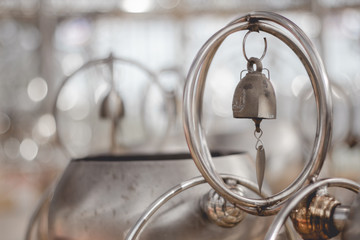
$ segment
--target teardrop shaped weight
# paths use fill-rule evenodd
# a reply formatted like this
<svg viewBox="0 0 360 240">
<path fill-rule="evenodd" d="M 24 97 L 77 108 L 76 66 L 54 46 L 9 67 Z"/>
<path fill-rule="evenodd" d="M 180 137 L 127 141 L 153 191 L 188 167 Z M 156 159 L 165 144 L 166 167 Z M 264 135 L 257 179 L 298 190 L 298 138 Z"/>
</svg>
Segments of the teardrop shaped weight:
<svg viewBox="0 0 360 240">
<path fill-rule="evenodd" d="M 257 150 L 256 161 L 256 169 L 257 181 L 259 189 L 260 193 L 262 188 L 265 171 L 265 162 L 266 160 L 265 155 L 265 151 L 263 147 L 263 145 L 260 145 Z"/>
</svg>

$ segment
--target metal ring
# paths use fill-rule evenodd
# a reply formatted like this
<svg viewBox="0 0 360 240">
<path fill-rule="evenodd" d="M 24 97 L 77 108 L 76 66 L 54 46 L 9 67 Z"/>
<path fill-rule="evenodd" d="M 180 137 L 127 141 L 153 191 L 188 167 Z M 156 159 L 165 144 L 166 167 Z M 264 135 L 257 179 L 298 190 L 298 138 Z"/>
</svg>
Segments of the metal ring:
<svg viewBox="0 0 360 240">
<path fill-rule="evenodd" d="M 262 72 L 263 68 L 263 66 L 261 60 L 257 58 L 253 57 L 252 57 L 248 60 L 247 67 L 248 72 Z M 256 70 L 254 70 L 254 66 L 253 68 L 254 63 L 256 66 Z"/>
<path fill-rule="evenodd" d="M 248 57 L 247 56 L 245 48 L 245 43 L 248 36 L 252 31 L 250 29 L 245 35 L 244 37 L 242 46 L 243 50 L 243 54 L 245 58 L 248 62 L 250 61 Z M 264 39 L 264 47 L 265 45 L 263 53 L 259 60 L 262 61 L 267 51 L 267 41 L 265 36 Z"/>
<path fill-rule="evenodd" d="M 332 104 L 328 79 L 319 55 L 309 39 L 302 30 L 289 20 L 275 13 L 263 12 L 254 12 L 238 19 L 223 28 L 213 35 L 203 46 L 199 51 L 190 68 L 187 78 L 184 94 L 184 130 L 189 149 L 195 163 L 201 173 L 209 184 L 222 196 L 231 202 L 236 204 L 247 211 L 251 212 L 255 215 L 272 215 L 277 213 L 280 209 L 285 200 L 301 188 L 305 181 L 312 178 L 316 179 L 322 167 L 328 148 L 331 136 L 332 117 L 331 112 Z M 282 41 L 290 47 L 298 57 L 303 64 L 309 76 L 315 93 L 315 97 L 317 108 L 317 126 L 312 154 L 309 161 L 294 182 L 289 185 L 286 189 L 266 199 L 256 199 L 244 197 L 230 191 L 217 172 L 214 165 L 211 160 L 211 156 L 207 144 L 205 132 L 201 125 L 201 111 L 203 93 L 207 74 L 210 66 L 211 61 L 219 47 L 226 37 L 235 32 L 248 29 L 249 25 L 254 23 L 255 21 L 259 30 L 273 35 Z M 265 22 L 265 20 L 278 24 L 284 28 L 293 35 L 298 42 L 294 42 L 294 38 L 290 38 L 285 35 L 277 28 L 270 24 Z"/>
<path fill-rule="evenodd" d="M 330 179 L 323 179 L 316 182 L 304 188 L 291 198 L 288 201 L 286 205 L 284 205 L 280 212 L 276 216 L 269 229 L 265 237 L 265 240 L 275 240 L 279 233 L 282 226 L 293 209 L 306 197 L 320 187 L 324 186 L 331 187 L 340 187 L 345 188 L 354 192 L 359 193 L 360 188 L 359 184 L 353 181 L 347 179 L 337 178 Z"/>
<path fill-rule="evenodd" d="M 170 189 L 154 201 L 144 212 L 132 228 L 131 228 L 126 237 L 125 240 L 136 240 L 144 229 L 149 221 L 149 220 L 158 209 L 171 199 L 182 192 L 198 185 L 206 183 L 205 179 L 201 176 L 199 176 L 183 182 Z M 221 174 L 222 178 L 231 180 L 235 180 L 237 184 L 244 186 L 260 196 L 265 196 L 264 193 L 260 193 L 258 189 L 256 184 L 246 179 L 240 178 L 236 176 L 228 174 Z"/>
<path fill-rule="evenodd" d="M 130 59 L 116 57 L 111 54 L 106 58 L 92 60 L 87 62 L 77 69 L 70 75 L 66 77 L 59 87 L 57 92 L 55 96 L 55 100 L 52 109 L 52 113 L 55 119 L 56 124 L 56 128 L 59 129 L 58 121 L 58 117 L 57 104 L 59 96 L 63 88 L 69 81 L 73 77 L 80 72 L 97 65 L 103 64 L 107 64 L 111 72 L 114 62 L 119 62 L 129 64 L 134 66 L 140 69 L 146 73 L 149 77 L 150 81 L 154 83 L 160 90 L 165 100 L 166 109 L 169 116 L 175 111 L 176 107 L 177 106 L 173 106 L 174 102 L 173 100 L 173 95 L 167 91 L 159 82 L 156 74 L 149 69 L 145 66 L 138 62 Z M 157 142 L 157 146 L 160 146 L 168 135 L 173 124 L 173 118 L 169 118 L 166 128 L 164 136 Z M 57 139 L 64 150 L 64 152 L 68 157 L 72 157 L 72 153 L 66 146 L 60 136 L 56 134 Z M 146 130 L 144 142 L 138 143 L 139 145 L 151 138 L 152 135 Z M 147 120 L 142 117 L 141 121 L 144 122 Z M 112 78 L 111 80 L 110 84 L 113 84 Z"/>
<path fill-rule="evenodd" d="M 255 129 L 254 132 L 254 134 L 253 132 L 255 138 L 258 139 L 260 139 L 262 137 L 263 133 L 262 129 L 261 128 L 258 137 L 257 134 L 258 133 Z"/>
</svg>

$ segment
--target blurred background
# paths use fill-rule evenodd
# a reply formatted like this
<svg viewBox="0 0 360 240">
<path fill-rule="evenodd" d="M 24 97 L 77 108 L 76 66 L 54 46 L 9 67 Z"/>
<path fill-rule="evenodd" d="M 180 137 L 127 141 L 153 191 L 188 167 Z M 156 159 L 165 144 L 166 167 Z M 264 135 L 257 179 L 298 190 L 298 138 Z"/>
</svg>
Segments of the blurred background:
<svg viewBox="0 0 360 240">
<path fill-rule="evenodd" d="M 333 86 L 334 116 L 333 141 L 323 173 L 328 176 L 341 176 L 359 181 L 360 157 L 359 135 L 360 131 L 360 2 L 353 0 L 318 0 L 268 0 L 264 1 L 244 0 L 215 1 L 195 0 L 113 0 L 101 1 L 79 0 L 0 0 L 0 231 L 3 240 L 16 240 L 24 238 L 26 226 L 40 196 L 59 175 L 70 159 L 97 154 L 111 154 L 112 124 L 100 118 L 99 111 L 104 96 L 114 87 L 124 100 L 125 116 L 116 132 L 117 153 L 158 152 L 175 152 L 187 150 L 181 123 L 181 98 L 186 74 L 197 52 L 209 37 L 232 20 L 251 11 L 262 10 L 280 13 L 294 22 L 310 37 L 321 55 Z M 246 48 L 248 56 L 260 56 L 263 50 L 263 36 L 268 38 L 268 51 L 263 61 L 263 66 L 269 69 L 277 97 L 278 119 L 262 123 L 264 144 L 267 152 L 269 170 L 266 179 L 276 192 L 281 189 L 299 172 L 311 153 L 316 124 L 316 110 L 309 79 L 302 64 L 286 45 L 268 34 L 251 33 L 247 41 Z M 211 148 L 245 151 L 254 157 L 255 151 L 254 125 L 252 121 L 232 119 L 231 105 L 233 92 L 239 80 L 240 72 L 246 68 L 246 62 L 242 50 L 242 40 L 245 33 L 236 33 L 225 40 L 215 57 L 210 69 L 204 96 L 204 123 Z M 135 66 L 120 62 L 114 64 L 114 85 L 110 83 L 109 67 L 101 63 L 78 70 L 83 65 L 97 59 L 107 59 L 110 55 L 136 62 Z M 169 94 L 173 102 L 171 109 L 167 108 Z M 155 75 L 160 86 L 150 79 Z"/>
</svg>

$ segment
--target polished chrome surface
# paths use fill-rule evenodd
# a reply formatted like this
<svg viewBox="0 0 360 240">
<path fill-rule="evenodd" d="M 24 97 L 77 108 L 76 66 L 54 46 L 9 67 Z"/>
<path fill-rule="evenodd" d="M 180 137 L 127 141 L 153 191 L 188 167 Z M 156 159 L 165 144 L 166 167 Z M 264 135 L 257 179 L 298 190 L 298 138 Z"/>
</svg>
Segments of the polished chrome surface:
<svg viewBox="0 0 360 240">
<path fill-rule="evenodd" d="M 269 215 L 274 214 L 280 209 L 280 205 L 300 188 L 308 180 L 317 178 L 323 164 L 329 144 L 331 136 L 331 127 L 332 123 L 331 112 L 332 101 L 331 100 L 329 82 L 320 57 L 309 39 L 302 30 L 289 20 L 275 13 L 263 12 L 253 12 L 232 22 L 228 25 L 213 35 L 203 46 L 199 51 L 192 64 L 187 77 L 187 81 L 184 94 L 184 129 L 189 148 L 193 158 L 199 170 L 209 184 L 220 194 L 227 199 L 237 204 L 248 212 L 258 215 Z M 206 77 L 211 61 L 220 45 L 226 37 L 235 32 L 248 29 L 254 23 L 259 30 L 272 34 L 284 42 L 292 49 L 302 62 L 308 73 L 315 93 L 315 97 L 317 105 L 317 127 L 315 140 L 311 158 L 295 181 L 289 186 L 281 192 L 263 200 L 240 196 L 230 191 L 217 172 L 212 162 L 207 143 L 205 133 L 201 124 L 201 110 L 203 94 Z M 296 38 L 299 42 L 295 43 L 292 39 L 265 21 L 269 21 L 273 23 L 281 26 Z M 261 207 L 261 211 L 256 211 Z"/>
<path fill-rule="evenodd" d="M 49 217 L 49 236 L 51 240 L 60 239 L 81 239 L 85 240 L 100 239 L 124 239 L 129 230 L 136 222 L 150 204 L 167 190 L 179 183 L 198 175 L 198 171 L 188 155 L 182 155 L 155 156 L 101 157 L 72 161 L 64 173 L 56 189 L 50 206 Z M 262 239 L 266 228 L 269 224 L 269 218 L 258 218 L 248 215 L 242 223 L 231 229 L 224 229 L 210 222 L 203 214 L 198 203 L 203 195 L 209 191 L 209 186 L 203 185 L 185 192 L 178 197 L 173 199 L 160 209 L 149 226 L 142 234 L 142 239 L 227 239 L 231 240 L 240 239 Z M 253 182 L 255 182 L 250 173 L 254 171 L 250 158 L 246 154 L 231 155 L 215 157 L 215 163 L 222 172 L 244 176 Z"/>
<path fill-rule="evenodd" d="M 189 180 L 183 182 L 179 184 L 172 188 L 162 195 L 157 199 L 146 209 L 142 215 L 128 233 L 126 239 L 127 240 L 134 240 L 138 239 L 141 234 L 147 226 L 150 219 L 160 208 L 172 198 L 176 196 L 182 192 L 193 187 L 207 182 L 205 180 L 203 177 L 196 177 Z M 230 181 L 232 185 L 236 184 L 237 186 L 242 188 L 244 187 L 264 198 L 267 196 L 263 193 L 260 193 L 255 184 L 248 180 L 240 178 L 238 176 L 226 174 L 221 174 L 221 177 L 226 181 Z M 295 240 L 296 238 L 294 230 L 288 220 L 285 224 L 286 232 L 285 231 L 286 239 L 291 240 Z M 252 229 L 248 229 L 244 231 L 248 231 Z M 210 191 L 214 191 L 212 188 Z M 253 216 L 247 216 L 251 218 Z M 255 239 L 254 237 L 251 239 Z"/>
<path fill-rule="evenodd" d="M 162 206 L 172 198 L 184 191 L 193 187 L 202 184 L 206 182 L 203 177 L 195 177 L 195 178 L 185 181 L 176 186 L 172 188 L 162 195 L 150 205 L 132 228 L 127 235 L 126 240 L 133 240 L 137 239 L 142 232 L 146 226 L 151 216 Z M 242 179 L 234 175 L 223 174 L 222 176 L 224 179 L 233 181 L 237 184 L 245 187 L 249 189 L 254 192 L 257 192 L 256 185 L 250 181 L 246 180 L 247 179 Z"/>
<path fill-rule="evenodd" d="M 315 194 L 303 199 L 300 203 L 292 212 L 290 216 L 294 226 L 296 230 L 300 235 L 304 239 L 329 239 L 338 235 L 340 231 L 337 228 L 334 222 L 334 214 L 336 207 L 342 204 L 332 196 L 325 194 Z"/>
<path fill-rule="evenodd" d="M 322 179 L 315 182 L 305 187 L 298 192 L 292 197 L 291 197 L 276 216 L 267 232 L 266 237 L 265 235 L 265 240 L 275 240 L 277 237 L 283 224 L 284 224 L 287 218 L 291 213 L 298 205 L 304 199 L 319 188 L 324 186 L 331 187 L 339 187 L 344 188 L 357 193 L 360 191 L 360 184 L 353 181 L 347 179 L 337 178 L 332 178 L 330 179 Z"/>
<path fill-rule="evenodd" d="M 217 194 L 215 190 L 211 189 L 208 193 L 204 195 L 200 202 L 201 209 L 206 215 L 208 219 L 219 226 L 224 227 L 233 227 L 240 223 L 245 217 L 246 213 L 241 209 L 236 206 L 236 205 L 231 203 L 218 194 Z M 236 191 L 238 194 L 242 195 L 244 191 L 244 186 L 237 183 L 230 183 L 227 181 L 232 191 Z M 229 180 L 235 180 L 233 179 L 226 179 Z"/>
<path fill-rule="evenodd" d="M 359 37 L 359 13 L 360 1 L 349 0 L 339 1 L 281 1 L 275 0 L 265 1 L 207 1 L 206 7 L 203 0 L 150 0 L 153 8 L 141 13 L 132 13 L 123 7 L 123 3 L 132 1 L 96 1 L 12 0 L 1 3 L 1 62 L 2 76 L 0 118 L 9 121 L 0 127 L 0 132 L 2 139 L 0 150 L 1 159 L 0 210 L 0 231 L 2 239 L 22 239 L 26 224 L 40 194 L 50 182 L 49 175 L 62 171 L 69 159 L 62 154 L 55 139 L 56 129 L 52 124 L 53 116 L 48 113 L 54 100 L 54 94 L 64 76 L 69 74 L 82 63 L 94 58 L 106 57 L 110 50 L 128 58 L 139 60 L 153 69 L 162 69 L 170 65 L 189 66 L 194 55 L 210 33 L 238 14 L 257 9 L 268 9 L 288 16 L 304 30 L 316 44 L 325 60 L 330 78 L 341 85 L 353 97 L 355 113 L 358 113 L 360 101 L 359 86 L 359 52 L 356 47 Z M 278 101 L 281 105 L 281 116 L 288 116 L 273 124 L 280 126 L 266 131 L 265 143 L 269 141 L 271 145 L 265 145 L 272 153 L 269 157 L 276 158 L 276 163 L 283 167 L 284 175 L 271 171 L 267 177 L 276 192 L 280 189 L 278 182 L 285 183 L 285 175 L 296 176 L 282 161 L 287 158 L 295 171 L 301 170 L 293 159 L 301 159 L 299 140 L 295 141 L 292 148 L 286 148 L 279 144 L 283 140 L 296 137 L 292 129 L 294 122 L 290 110 L 298 93 L 298 86 L 309 80 L 302 80 L 307 76 L 297 67 L 302 67 L 293 56 L 287 61 L 290 51 L 280 43 L 279 48 L 274 49 L 269 36 L 269 55 L 277 59 L 265 58 L 276 68 L 271 68 L 276 86 Z M 249 146 L 242 143 L 249 139 L 244 139 L 242 122 L 235 130 L 231 132 L 232 124 L 221 124 L 225 121 L 235 122 L 231 119 L 219 119 L 218 109 L 205 100 L 204 111 L 211 107 L 214 111 L 209 119 L 211 123 L 208 130 L 208 144 L 213 145 L 211 136 L 214 132 L 221 133 L 221 137 L 216 137 L 214 143 L 224 146 L 238 146 L 242 149 L 251 149 L 254 141 L 249 141 Z M 329 155 L 336 163 L 325 166 L 321 173 L 327 176 L 341 176 L 358 180 L 359 145 L 351 149 L 342 143 Z M 220 61 L 213 61 L 209 74 L 233 71 L 238 76 L 239 64 L 226 61 L 238 55 L 242 61 L 241 48 L 241 41 L 236 41 L 234 48 L 216 54 Z M 46 98 L 36 103 L 27 91 L 35 79 L 40 79 L 47 87 Z M 38 146 L 38 152 L 31 157 L 19 149 L 19 145 L 24 139 L 33 141 Z M 84 83 L 96 83 L 96 78 L 103 76 L 88 69 Z M 74 85 L 67 99 L 61 98 L 61 102 L 74 99 L 79 88 Z M 284 82 L 275 75 L 289 66 Z M 234 79 L 227 74 L 223 74 L 222 82 L 228 86 Z M 251 36 L 260 34 L 253 33 L 249 36 L 246 47 L 248 54 L 252 53 Z M 91 139 L 99 142 L 108 141 L 106 137 L 93 134 Z M 348 125 L 346 114 L 339 118 L 339 125 Z M 63 130 L 67 129 L 72 123 L 60 121 Z M 224 60 L 226 65 L 222 68 L 213 68 Z M 232 90 L 220 91 L 229 98 Z M 234 36 L 223 43 L 234 42 L 238 36 Z M 312 112 L 306 115 L 311 120 L 316 113 Z M 45 133 L 38 131 L 50 127 L 50 132 Z M 357 136 L 360 129 L 354 128 L 353 136 Z M 260 51 L 263 46 L 261 37 L 258 46 Z M 162 3 L 173 3 L 170 9 Z M 357 126 L 359 114 L 353 120 Z M 212 99 L 219 93 L 214 89 Z M 275 57 L 271 50 L 279 50 Z M 348 142 L 357 143 L 356 138 Z M 88 124 L 87 119 L 80 124 Z M 310 154 L 311 149 L 307 149 L 306 154 Z M 336 137 L 335 127 L 332 136 Z M 315 135 L 315 129 L 309 133 Z M 186 72 L 182 66 L 181 73 Z M 79 113 L 75 107 L 73 112 Z M 260 57 L 261 51 L 255 56 Z M 139 7 L 146 5 L 138 3 Z M 89 120 L 93 120 L 91 113 Z"/>
</svg>

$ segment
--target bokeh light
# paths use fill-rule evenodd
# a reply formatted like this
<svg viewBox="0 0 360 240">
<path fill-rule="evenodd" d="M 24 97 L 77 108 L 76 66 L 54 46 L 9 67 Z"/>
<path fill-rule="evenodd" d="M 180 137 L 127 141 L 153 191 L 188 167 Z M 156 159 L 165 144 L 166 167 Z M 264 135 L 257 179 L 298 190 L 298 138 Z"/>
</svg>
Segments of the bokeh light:
<svg viewBox="0 0 360 240">
<path fill-rule="evenodd" d="M 43 79 L 39 77 L 38 77 L 31 80 L 28 85 L 27 92 L 29 97 L 32 101 L 37 102 L 42 101 L 47 95 L 48 91 L 48 87 L 47 82 Z"/>
<path fill-rule="evenodd" d="M 21 156 L 26 160 L 30 161 L 34 160 L 37 155 L 38 151 L 38 145 L 32 139 L 26 138 L 21 143 L 19 147 Z"/>
</svg>

